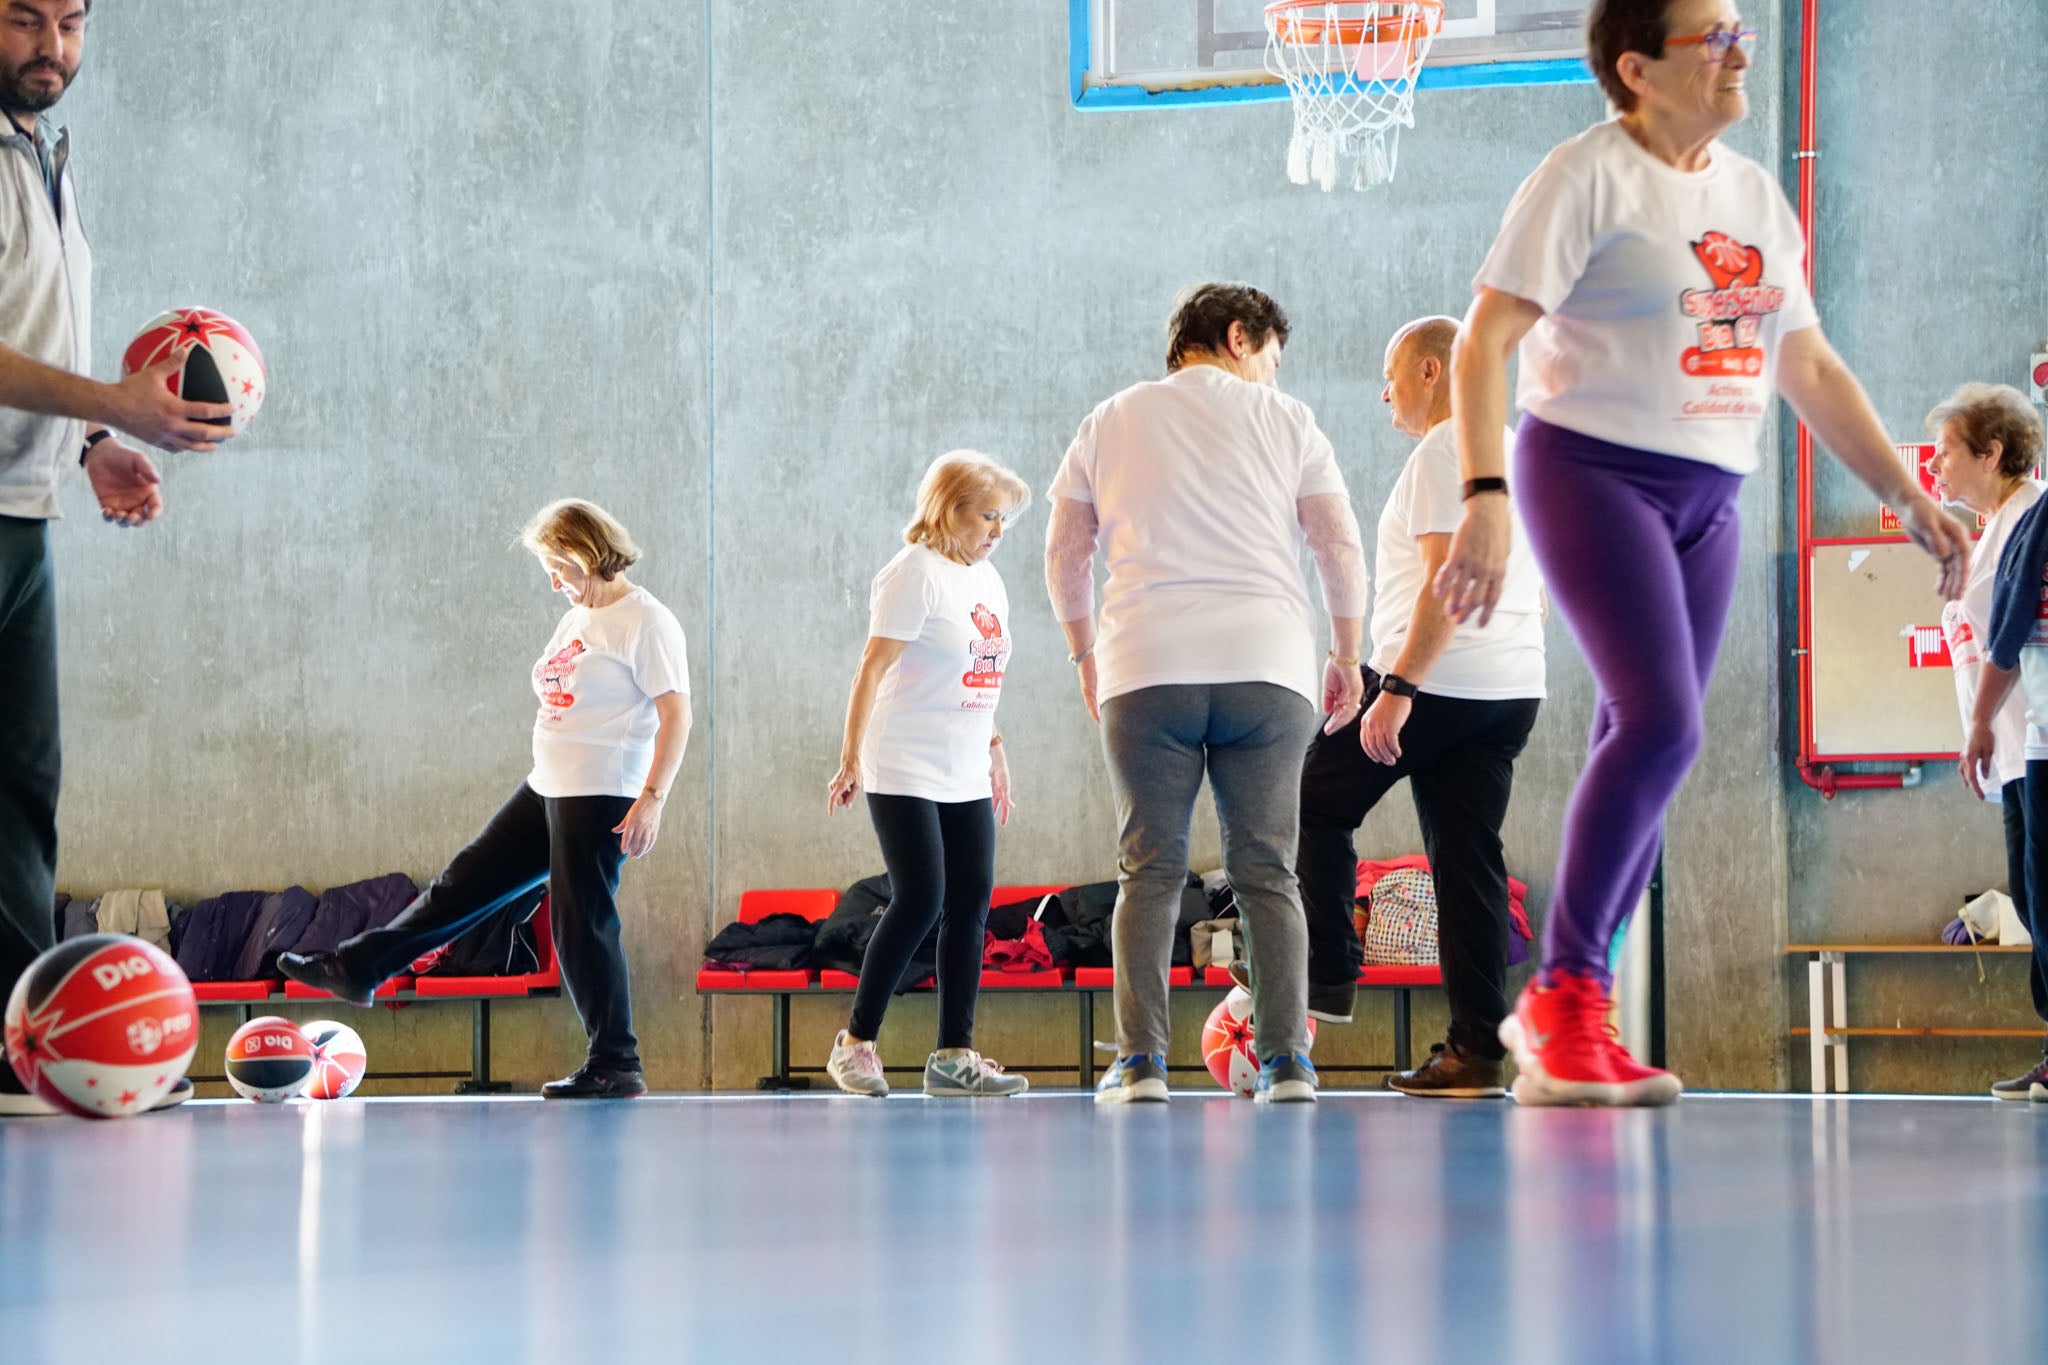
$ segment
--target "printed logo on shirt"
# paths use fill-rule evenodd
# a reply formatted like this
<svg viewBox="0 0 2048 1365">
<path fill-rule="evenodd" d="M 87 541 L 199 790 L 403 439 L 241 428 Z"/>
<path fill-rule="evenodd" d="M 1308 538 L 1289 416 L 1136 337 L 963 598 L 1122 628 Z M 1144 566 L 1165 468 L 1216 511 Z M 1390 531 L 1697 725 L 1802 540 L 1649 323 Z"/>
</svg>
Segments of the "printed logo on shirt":
<svg viewBox="0 0 2048 1365">
<path fill-rule="evenodd" d="M 1945 605 L 1942 615 L 1942 633 L 1954 667 L 1961 669 L 1974 669 L 1981 662 L 1982 654 L 1973 627 L 1967 618 L 1961 602 L 1951 601 Z"/>
<path fill-rule="evenodd" d="M 1697 323 L 1697 344 L 1684 350 L 1681 365 L 1688 377 L 1739 380 L 1761 379 L 1766 365 L 1761 330 L 1765 319 L 1783 309 L 1785 290 L 1763 281 L 1764 258 L 1760 248 L 1744 245 L 1722 232 L 1710 231 L 1692 245 L 1694 255 L 1709 277 L 1711 288 L 1682 290 L 1680 300 L 1682 313 Z M 1763 415 L 1765 396 L 1758 384 L 1714 384 L 1706 398 L 1687 402 L 1684 416 L 1693 419 L 1758 419 Z"/>
<path fill-rule="evenodd" d="M 996 613 L 985 605 L 977 603 L 970 614 L 978 636 L 969 644 L 969 667 L 961 682 L 968 688 L 991 693 L 1000 688 L 1007 658 L 1011 647 Z M 963 710 L 989 710 L 995 705 L 993 696 L 971 696 L 961 704 Z"/>
<path fill-rule="evenodd" d="M 536 665 L 535 675 L 544 705 L 565 711 L 576 703 L 576 696 L 569 690 L 576 668 L 576 661 L 587 649 L 582 640 L 573 640 L 568 644 Z M 559 716 L 552 716 L 550 720 L 559 720 Z"/>
</svg>

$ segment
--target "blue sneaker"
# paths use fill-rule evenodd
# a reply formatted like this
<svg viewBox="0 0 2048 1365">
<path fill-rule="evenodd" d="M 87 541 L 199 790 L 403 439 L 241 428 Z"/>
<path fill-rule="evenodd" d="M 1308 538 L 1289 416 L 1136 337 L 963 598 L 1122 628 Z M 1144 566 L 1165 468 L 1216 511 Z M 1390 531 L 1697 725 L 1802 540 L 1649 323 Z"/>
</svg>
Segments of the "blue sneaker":
<svg viewBox="0 0 2048 1365">
<path fill-rule="evenodd" d="M 1306 1052 L 1290 1054 L 1277 1054 L 1262 1063 L 1253 1098 L 1261 1103 L 1315 1102 L 1318 1082 L 1316 1072 Z"/>
<path fill-rule="evenodd" d="M 1166 1102 L 1169 1098 L 1164 1054 L 1143 1054 L 1119 1057 L 1096 1085 L 1095 1102 L 1099 1104 L 1137 1102 Z"/>
</svg>

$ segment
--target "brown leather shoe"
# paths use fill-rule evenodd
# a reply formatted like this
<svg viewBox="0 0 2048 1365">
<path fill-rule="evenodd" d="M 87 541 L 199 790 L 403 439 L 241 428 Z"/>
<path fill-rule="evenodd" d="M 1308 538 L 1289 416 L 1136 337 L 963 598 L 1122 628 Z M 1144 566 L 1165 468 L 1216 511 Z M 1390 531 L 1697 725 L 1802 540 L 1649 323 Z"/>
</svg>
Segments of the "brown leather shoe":
<svg viewBox="0 0 2048 1365">
<path fill-rule="evenodd" d="M 1410 1071 L 1387 1076 L 1386 1084 L 1388 1088 L 1413 1096 L 1447 1098 L 1492 1098 L 1505 1096 L 1506 1090 L 1502 1076 L 1504 1059 L 1490 1059 L 1469 1055 L 1446 1043 L 1432 1044 L 1430 1059 Z"/>
</svg>

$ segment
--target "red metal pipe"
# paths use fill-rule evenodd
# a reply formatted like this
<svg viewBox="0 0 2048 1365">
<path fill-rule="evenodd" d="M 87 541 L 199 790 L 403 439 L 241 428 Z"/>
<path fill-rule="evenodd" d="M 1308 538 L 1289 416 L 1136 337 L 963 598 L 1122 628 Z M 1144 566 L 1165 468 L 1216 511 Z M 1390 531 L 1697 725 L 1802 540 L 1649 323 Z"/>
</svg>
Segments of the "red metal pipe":
<svg viewBox="0 0 2048 1365">
<path fill-rule="evenodd" d="M 1812 709 L 1812 631 L 1811 558 L 1813 547 L 1813 436 L 1803 421 L 1796 423 L 1797 655 L 1799 735 L 1796 769 L 1802 780 L 1830 801 L 1837 790 L 1904 788 L 1905 774 L 1838 774 L 1831 766 L 1817 768 Z M 1802 0 L 1797 206 L 1802 232 L 1806 241 L 1805 272 L 1810 293 L 1814 282 L 1816 194 L 1818 75 L 1817 17 L 1820 0 Z"/>
</svg>

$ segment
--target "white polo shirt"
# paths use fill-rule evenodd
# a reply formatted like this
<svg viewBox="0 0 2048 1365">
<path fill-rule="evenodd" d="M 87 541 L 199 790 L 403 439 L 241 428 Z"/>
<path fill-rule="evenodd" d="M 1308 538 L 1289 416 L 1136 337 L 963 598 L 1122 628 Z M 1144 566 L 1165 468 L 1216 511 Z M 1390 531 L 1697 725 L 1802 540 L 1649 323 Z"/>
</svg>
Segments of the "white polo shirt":
<svg viewBox="0 0 2048 1365">
<path fill-rule="evenodd" d="M 1973 712 L 1999 560 L 2017 522 L 2042 495 L 2044 484 L 2029 478 L 1994 512 L 1972 550 L 1966 582 L 1961 597 L 1944 605 L 1941 622 L 1951 658 L 1960 714 L 1966 732 Z M 2004 784 L 2024 777 L 2027 757 L 2027 704 L 2023 688 L 2014 688 L 1992 718 L 1994 785 L 1987 788 L 1987 798 L 1997 800 Z"/>
<path fill-rule="evenodd" d="M 1304 538 L 1296 503 L 1307 496 L 1347 493 L 1332 447 L 1305 405 L 1269 386 L 1251 383 L 1213 365 L 1194 363 L 1160 380 L 1139 383 L 1106 400 L 1083 422 L 1051 486 L 1051 496 L 1094 504 L 1107 573 L 1096 652 L 1099 700 L 1161 685 L 1265 682 L 1288 688 L 1319 704 L 1321 668 L 1303 565 Z"/>
<path fill-rule="evenodd" d="M 1440 422 L 1413 449 L 1378 521 L 1370 667 L 1383 675 L 1394 668 L 1410 632 L 1417 601 L 1430 586 L 1419 537 L 1457 532 L 1463 514 L 1462 483 L 1452 421 Z M 1469 700 L 1540 699 L 1547 695 L 1542 610 L 1542 580 L 1529 540 L 1511 506 L 1514 524 L 1500 600 L 1485 628 L 1475 618 L 1457 626 L 1449 643 L 1423 677 L 1409 679 L 1422 693 Z M 1514 432 L 1504 432 L 1504 450 L 1513 450 Z"/>
</svg>

